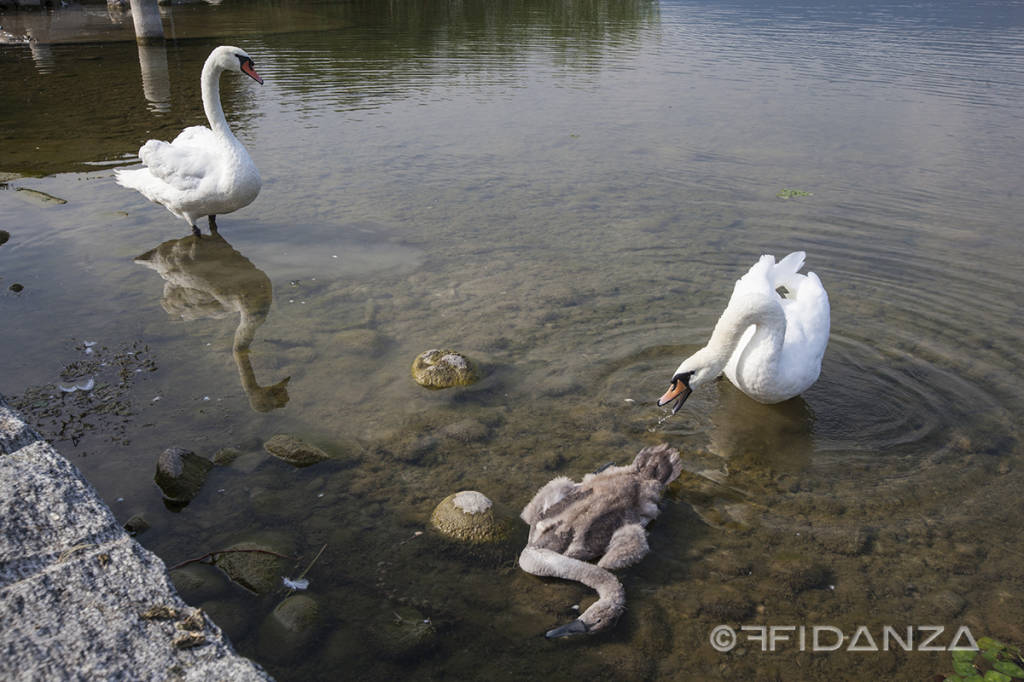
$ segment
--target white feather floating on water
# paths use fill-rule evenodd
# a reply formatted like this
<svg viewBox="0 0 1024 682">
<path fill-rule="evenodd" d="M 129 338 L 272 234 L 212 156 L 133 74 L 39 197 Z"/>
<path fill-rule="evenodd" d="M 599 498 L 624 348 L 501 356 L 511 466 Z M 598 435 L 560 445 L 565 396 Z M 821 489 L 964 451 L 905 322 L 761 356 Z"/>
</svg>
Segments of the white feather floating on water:
<svg viewBox="0 0 1024 682">
<path fill-rule="evenodd" d="M 309 579 L 291 579 L 287 577 L 282 577 L 282 580 L 285 587 L 295 590 L 304 590 L 308 588 L 309 584 Z"/>
<path fill-rule="evenodd" d="M 87 378 L 79 379 L 74 381 L 69 384 L 60 383 L 58 386 L 60 390 L 65 393 L 71 393 L 77 391 L 89 391 L 93 389 L 95 385 L 94 377 L 89 377 Z"/>
</svg>

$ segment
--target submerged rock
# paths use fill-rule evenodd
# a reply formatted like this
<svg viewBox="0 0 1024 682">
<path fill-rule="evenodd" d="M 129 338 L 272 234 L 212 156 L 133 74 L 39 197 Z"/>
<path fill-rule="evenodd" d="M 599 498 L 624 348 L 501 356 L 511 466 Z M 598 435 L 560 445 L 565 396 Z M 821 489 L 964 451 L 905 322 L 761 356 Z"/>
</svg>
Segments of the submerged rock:
<svg viewBox="0 0 1024 682">
<path fill-rule="evenodd" d="M 380 622 L 370 626 L 370 635 L 378 653 L 383 659 L 402 661 L 421 656 L 437 646 L 437 633 L 431 621 L 413 607 L 401 606 L 391 610 L 390 618 L 385 621 L 386 615 L 382 615 Z"/>
<path fill-rule="evenodd" d="M 339 354 L 354 355 L 366 358 L 378 357 L 387 346 L 387 338 L 378 332 L 370 329 L 358 328 L 340 331 L 334 335 L 331 345 Z"/>
<path fill-rule="evenodd" d="M 297 467 L 304 467 L 331 458 L 328 454 L 319 448 L 305 442 L 294 436 L 283 434 L 276 434 L 264 444 L 264 449 L 272 455 Z"/>
<path fill-rule="evenodd" d="M 21 187 L 16 190 L 19 194 L 17 195 L 29 198 L 44 204 L 54 204 L 59 205 L 67 203 L 67 200 L 57 197 L 41 191 L 28 188 Z"/>
<path fill-rule="evenodd" d="M 768 565 L 769 572 L 773 580 L 773 585 L 785 595 L 792 596 L 811 589 L 823 588 L 828 584 L 830 573 L 829 568 L 822 563 L 813 559 L 800 557 L 780 557 L 771 561 Z"/>
<path fill-rule="evenodd" d="M 124 529 L 133 537 L 138 535 L 144 532 L 150 528 L 150 525 L 142 514 L 135 514 L 124 523 Z"/>
<path fill-rule="evenodd" d="M 196 603 L 222 595 L 226 588 L 227 584 L 222 574 L 205 564 L 193 563 L 169 571 L 169 575 L 175 587 L 187 602 Z"/>
<path fill-rule="evenodd" d="M 434 510 L 431 517 L 431 525 L 446 537 L 464 543 L 479 544 L 502 542 L 510 538 L 510 525 L 507 519 L 499 518 L 490 499 L 478 491 L 460 491 L 445 498 Z"/>
<path fill-rule="evenodd" d="M 213 464 L 217 466 L 225 466 L 230 464 L 236 460 L 242 453 L 240 450 L 233 448 L 227 447 L 221 449 L 216 452 L 213 458 Z"/>
<path fill-rule="evenodd" d="M 273 661 L 284 662 L 296 658 L 315 635 L 320 611 L 318 602 L 313 597 L 306 595 L 294 595 L 283 600 L 264 621 L 259 633 L 259 645 L 261 653 Z"/>
<path fill-rule="evenodd" d="M 413 362 L 411 372 L 414 379 L 418 384 L 430 389 L 443 389 L 458 386 L 467 386 L 476 382 L 480 376 L 474 364 L 463 354 L 453 350 L 432 349 L 420 354 Z"/>
<path fill-rule="evenodd" d="M 490 435 L 490 430 L 488 426 L 474 419 L 463 419 L 463 420 L 450 424 L 441 429 L 440 433 L 444 436 L 463 443 L 470 443 L 484 441 L 488 439 Z"/>
<path fill-rule="evenodd" d="M 172 447 L 163 451 L 158 459 L 156 473 L 154 479 L 162 491 L 166 501 L 183 506 L 196 496 L 204 483 L 208 472 L 214 466 L 211 462 L 184 448 Z"/>
<path fill-rule="evenodd" d="M 284 573 L 287 560 L 274 554 L 285 554 L 273 547 L 257 542 L 240 542 L 228 548 L 228 551 L 217 554 L 213 564 L 223 571 L 231 580 L 255 593 L 262 594 L 270 592 L 281 585 L 281 577 Z"/>
</svg>

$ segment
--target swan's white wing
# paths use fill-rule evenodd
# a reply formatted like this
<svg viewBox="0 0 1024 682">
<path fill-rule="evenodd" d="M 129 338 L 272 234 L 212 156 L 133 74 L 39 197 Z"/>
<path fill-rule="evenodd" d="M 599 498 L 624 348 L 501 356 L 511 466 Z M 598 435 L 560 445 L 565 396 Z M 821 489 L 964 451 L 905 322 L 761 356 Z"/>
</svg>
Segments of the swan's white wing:
<svg viewBox="0 0 1024 682">
<path fill-rule="evenodd" d="M 733 297 L 749 293 L 759 293 L 764 294 L 773 292 L 773 269 L 775 265 L 774 255 L 763 255 L 736 283 L 734 288 Z"/>
<path fill-rule="evenodd" d="M 830 333 L 830 307 L 827 294 L 816 274 L 812 272 L 805 276 L 796 298 L 783 300 L 787 324 L 783 350 L 782 371 L 796 382 L 810 384 L 817 378 Z"/>
<path fill-rule="evenodd" d="M 823 354 L 830 332 L 830 305 L 828 296 L 818 276 L 811 272 L 806 275 L 795 299 L 786 308 L 787 321 L 800 328 L 806 344 L 817 355 Z"/>
<path fill-rule="evenodd" d="M 219 156 L 220 144 L 213 132 L 209 128 L 194 126 L 185 129 L 170 143 L 157 140 L 148 140 L 139 151 L 140 158 L 154 177 L 180 191 L 189 191 L 198 188 L 203 179 L 218 169 L 220 165 Z"/>
<path fill-rule="evenodd" d="M 773 266 L 772 271 L 773 288 L 777 288 L 781 286 L 787 286 L 795 278 L 803 279 L 803 275 L 798 275 L 799 270 L 803 267 L 806 256 L 804 251 L 792 252 Z"/>
<path fill-rule="evenodd" d="M 804 251 L 797 251 L 789 254 L 777 263 L 773 255 L 762 255 L 758 261 L 736 283 L 733 295 L 750 293 L 775 294 L 780 287 L 785 288 L 789 297 L 795 296 L 806 277 L 798 272 L 803 267 L 806 255 Z"/>
</svg>

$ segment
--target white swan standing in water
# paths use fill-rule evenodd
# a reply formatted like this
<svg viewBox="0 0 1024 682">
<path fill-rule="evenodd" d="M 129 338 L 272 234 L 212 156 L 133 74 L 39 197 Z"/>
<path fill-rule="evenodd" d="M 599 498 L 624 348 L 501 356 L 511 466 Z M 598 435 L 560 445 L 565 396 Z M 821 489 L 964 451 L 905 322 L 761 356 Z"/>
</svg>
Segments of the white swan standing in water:
<svg viewBox="0 0 1024 682">
<path fill-rule="evenodd" d="M 585 633 L 593 634 L 612 626 L 625 609 L 625 595 L 622 585 L 610 571 L 634 564 L 649 552 L 645 526 L 659 514 L 658 501 L 665 487 L 681 475 L 682 467 L 677 450 L 664 445 L 643 448 L 629 466 L 607 468 L 585 476 L 580 484 L 565 477 L 556 478 L 541 488 L 521 513 L 521 518 L 531 526 L 528 543 L 519 558 L 520 567 L 531 574 L 579 581 L 596 590 L 600 597 L 574 621 L 545 633 L 548 638 Z"/>
<path fill-rule="evenodd" d="M 158 140 L 149 140 L 139 149 L 139 157 L 146 168 L 131 170 L 116 170 L 115 175 L 118 184 L 138 191 L 151 201 L 162 205 L 176 216 L 188 222 L 195 234 L 201 234 L 195 222 L 206 215 L 212 232 L 216 230 L 216 215 L 235 211 L 251 203 L 260 191 L 261 181 L 258 171 L 245 148 L 230 130 L 220 102 L 219 80 L 222 71 L 242 72 L 262 84 L 264 80 L 254 71 L 253 61 L 245 51 L 233 46 L 220 46 L 213 50 L 204 64 L 201 79 L 202 102 L 210 127 L 196 126 L 186 128 L 170 143 Z"/>
<path fill-rule="evenodd" d="M 828 341 L 830 325 L 830 308 L 827 294 L 815 272 L 800 274 L 805 258 L 805 252 L 793 252 L 777 263 L 773 255 L 763 255 L 736 284 L 731 299 L 718 321 L 706 346 L 684 360 L 675 371 L 669 390 L 657 401 L 660 407 L 676 399 L 673 413 L 677 412 L 692 390 L 724 373 L 733 384 L 749 397 L 761 403 L 772 404 L 792 398 L 809 388 L 819 377 L 822 359 Z"/>
</svg>

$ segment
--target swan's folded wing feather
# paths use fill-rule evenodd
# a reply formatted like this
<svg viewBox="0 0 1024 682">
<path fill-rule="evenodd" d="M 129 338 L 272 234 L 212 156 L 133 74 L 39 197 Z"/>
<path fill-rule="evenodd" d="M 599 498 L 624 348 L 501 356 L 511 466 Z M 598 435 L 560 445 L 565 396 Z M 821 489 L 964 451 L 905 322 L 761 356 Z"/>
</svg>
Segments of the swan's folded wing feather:
<svg viewBox="0 0 1024 682">
<path fill-rule="evenodd" d="M 804 251 L 798 251 L 789 254 L 772 267 L 772 279 L 775 288 L 786 285 L 790 280 L 794 278 L 803 266 L 805 261 L 806 255 Z"/>
<path fill-rule="evenodd" d="M 823 350 L 828 341 L 830 326 L 830 306 L 828 296 L 820 280 L 815 273 L 809 272 L 795 299 L 787 300 L 786 308 L 787 326 L 786 343 L 790 342 L 791 331 L 795 337 L 798 333 L 801 342 L 813 348 Z"/>
<path fill-rule="evenodd" d="M 775 263 L 774 256 L 764 255 L 735 283 L 733 296 L 750 293 L 770 293 L 774 291 L 772 273 Z"/>
<path fill-rule="evenodd" d="M 749 271 L 738 280 L 734 289 L 734 294 L 754 293 L 771 294 L 776 293 L 780 287 L 784 287 L 790 297 L 795 295 L 801 286 L 806 277 L 798 272 L 804 265 L 806 254 L 802 251 L 798 251 L 789 254 L 777 263 L 773 255 L 762 255 Z"/>
<path fill-rule="evenodd" d="M 199 125 L 184 129 L 171 143 L 158 140 L 150 140 L 144 144 L 139 153 L 140 158 L 154 177 L 181 191 L 187 191 L 197 188 L 202 180 L 219 166 L 216 153 L 217 141 L 212 131 Z"/>
</svg>

